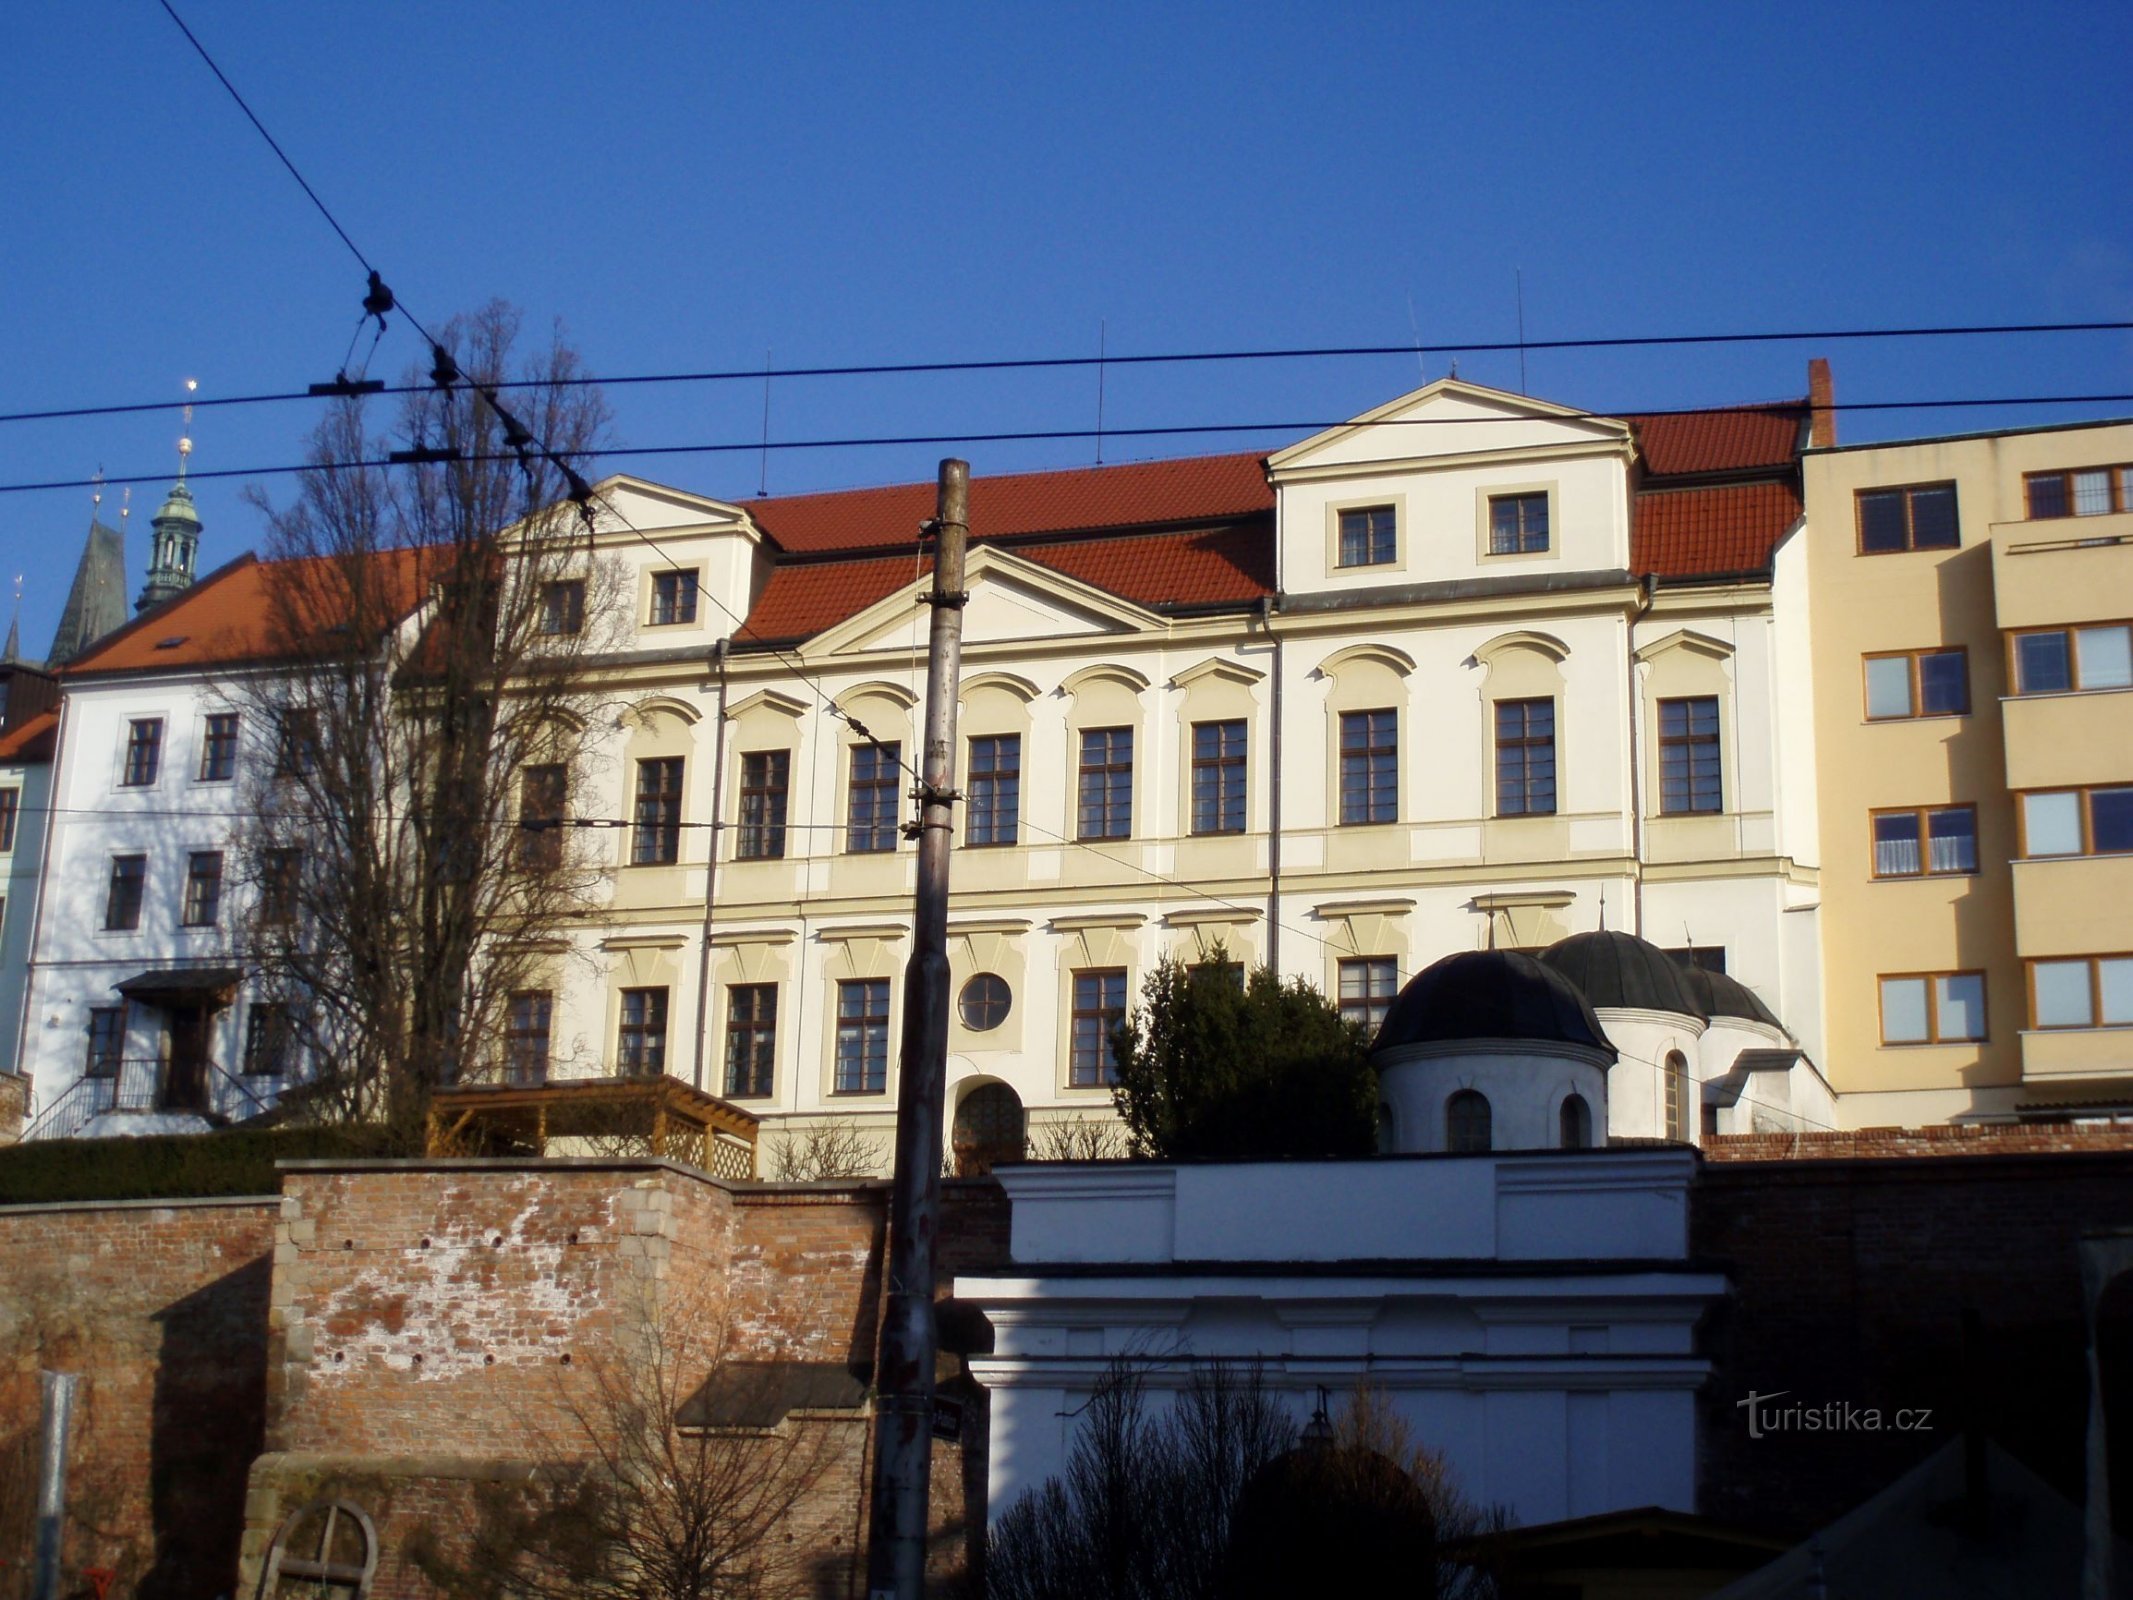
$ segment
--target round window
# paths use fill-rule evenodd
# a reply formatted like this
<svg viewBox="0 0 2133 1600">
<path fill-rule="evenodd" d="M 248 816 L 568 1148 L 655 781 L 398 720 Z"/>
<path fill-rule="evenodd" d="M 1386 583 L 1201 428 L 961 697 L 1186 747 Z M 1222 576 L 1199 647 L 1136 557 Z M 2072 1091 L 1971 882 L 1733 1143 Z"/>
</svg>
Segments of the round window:
<svg viewBox="0 0 2133 1600">
<path fill-rule="evenodd" d="M 988 1031 L 997 1027 L 1005 1020 L 1011 1005 L 1011 992 L 1005 980 L 996 975 L 987 973 L 974 976 L 962 987 L 959 1003 L 960 1015 L 965 1025 L 973 1031 Z"/>
</svg>

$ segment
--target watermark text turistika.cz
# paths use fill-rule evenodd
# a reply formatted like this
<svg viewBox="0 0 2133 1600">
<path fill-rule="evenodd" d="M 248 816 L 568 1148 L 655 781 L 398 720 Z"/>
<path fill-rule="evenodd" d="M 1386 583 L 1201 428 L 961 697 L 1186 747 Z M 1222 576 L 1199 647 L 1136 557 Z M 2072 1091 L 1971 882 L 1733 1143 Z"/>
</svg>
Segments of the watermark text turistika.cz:
<svg viewBox="0 0 2133 1600">
<path fill-rule="evenodd" d="M 1756 1440 L 1775 1433 L 1821 1433 L 1926 1432 L 1932 1428 L 1932 1408 L 1905 1408 L 1889 1411 L 1842 1401 L 1780 1404 L 1792 1392 L 1783 1390 L 1768 1395 L 1751 1392 L 1735 1405 L 1746 1412 L 1748 1436 Z"/>
</svg>

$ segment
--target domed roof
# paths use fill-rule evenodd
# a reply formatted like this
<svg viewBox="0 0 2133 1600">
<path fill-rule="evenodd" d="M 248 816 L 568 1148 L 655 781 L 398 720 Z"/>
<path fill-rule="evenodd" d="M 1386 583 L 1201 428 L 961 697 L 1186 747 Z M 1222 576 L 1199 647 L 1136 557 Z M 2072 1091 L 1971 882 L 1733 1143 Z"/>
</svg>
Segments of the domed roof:
<svg viewBox="0 0 2133 1600">
<path fill-rule="evenodd" d="M 196 510 L 192 494 L 186 484 L 182 480 L 174 484 L 168 497 L 156 514 L 152 521 L 177 520 L 199 525 L 201 521 Z"/>
<path fill-rule="evenodd" d="M 1707 1013 L 1710 1018 L 1739 1018 L 1755 1021 L 1788 1033 L 1780 1019 L 1745 985 L 1723 973 L 1694 969 L 1687 974 Z"/>
<path fill-rule="evenodd" d="M 1575 984 L 1594 1007 L 1648 1010 L 1706 1019 L 1708 1012 L 1689 979 L 1688 970 L 1655 945 L 1633 935 L 1614 931 L 1599 931 L 1569 936 L 1544 952 L 1540 960 Z"/>
<path fill-rule="evenodd" d="M 1534 958 L 1519 952 L 1475 951 L 1442 958 L 1411 979 L 1394 1000 L 1373 1044 L 1374 1052 L 1407 1044 L 1493 1039 L 1524 1040 L 1574 1044 L 1615 1054 L 1585 997 L 1566 978 Z"/>
</svg>

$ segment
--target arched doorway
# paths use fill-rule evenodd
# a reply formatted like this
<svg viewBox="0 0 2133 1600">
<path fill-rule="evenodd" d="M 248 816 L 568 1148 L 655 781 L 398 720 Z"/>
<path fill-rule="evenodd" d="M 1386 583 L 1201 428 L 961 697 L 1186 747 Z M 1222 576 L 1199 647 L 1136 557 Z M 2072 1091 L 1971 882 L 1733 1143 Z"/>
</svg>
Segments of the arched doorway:
<svg viewBox="0 0 2133 1600">
<path fill-rule="evenodd" d="M 978 1176 L 989 1172 L 996 1162 L 1020 1159 L 1025 1154 L 1026 1120 L 1023 1104 L 1015 1091 L 1004 1083 L 986 1082 L 969 1089 L 958 1102 L 952 1127 L 951 1147 L 957 1176 Z"/>
</svg>

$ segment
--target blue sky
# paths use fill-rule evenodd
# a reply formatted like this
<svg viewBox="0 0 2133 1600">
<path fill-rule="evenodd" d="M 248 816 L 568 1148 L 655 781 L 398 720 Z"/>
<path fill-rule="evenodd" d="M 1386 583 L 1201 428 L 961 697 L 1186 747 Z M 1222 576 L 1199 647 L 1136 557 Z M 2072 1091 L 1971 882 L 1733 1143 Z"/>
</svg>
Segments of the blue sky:
<svg viewBox="0 0 2133 1600">
<path fill-rule="evenodd" d="M 181 11 L 399 294 L 426 320 L 502 296 L 540 327 L 559 317 L 595 372 L 785 365 L 1095 353 L 1101 323 L 1113 352 L 1512 338 L 1519 268 L 1530 337 L 2133 318 L 2131 6 L 1922 5 L 875 7 L 523 4 L 310 6 L 180 0 Z M 354 326 L 362 273 L 152 0 L 24 9 L 10 18 L 11 92 L 1 107 L 0 411 L 158 398 L 197 376 L 204 395 L 286 390 L 332 374 Z M 2133 392 L 2133 336 L 2120 335 L 1530 355 L 1531 392 L 1605 410 L 1797 395 L 1810 353 L 1831 356 L 1842 400 Z M 772 394 L 773 438 L 1091 426 L 1096 378 L 1077 371 L 782 382 Z M 1111 426 L 1334 420 L 1414 386 L 1410 356 L 1110 371 L 1104 416 Z M 0 484 L 173 466 L 174 414 L 0 426 Z M 90 513 L 86 490 L 0 496 L 0 577 L 24 574 L 24 644 L 42 653 Z M 755 440 L 764 398 L 754 383 L 615 391 L 618 437 L 628 444 Z M 295 462 L 312 413 L 289 405 L 204 412 L 193 428 L 202 469 Z M 947 447 L 773 453 L 772 492 L 927 478 Z M 1855 413 L 1845 436 L 1882 438 L 2132 410 Z M 753 453 L 612 463 L 728 499 L 755 493 Z M 201 484 L 204 569 L 258 543 L 259 521 L 230 480 Z M 1091 443 L 970 446 L 979 473 L 1089 462 Z M 1110 443 L 1106 459 L 1281 444 L 1280 433 Z M 1461 375 L 1516 387 L 1516 356 L 1473 356 Z M 160 485 L 135 490 L 134 585 Z M 419 353 L 399 324 L 378 363 L 392 377 Z"/>
</svg>

